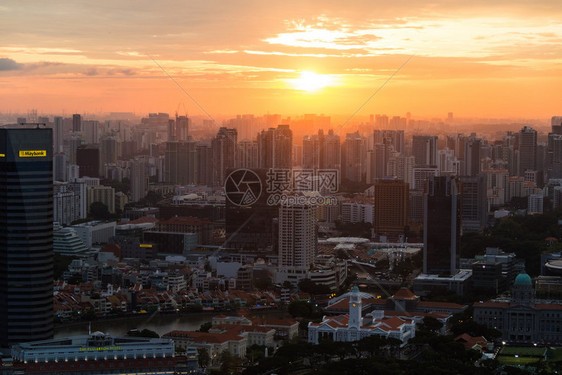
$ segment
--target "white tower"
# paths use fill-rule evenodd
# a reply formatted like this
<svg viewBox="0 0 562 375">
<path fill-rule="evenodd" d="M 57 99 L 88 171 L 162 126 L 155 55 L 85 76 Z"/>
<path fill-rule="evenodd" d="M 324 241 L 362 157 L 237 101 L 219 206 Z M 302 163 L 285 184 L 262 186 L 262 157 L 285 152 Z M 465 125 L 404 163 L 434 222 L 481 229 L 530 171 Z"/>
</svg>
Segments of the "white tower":
<svg viewBox="0 0 562 375">
<path fill-rule="evenodd" d="M 358 287 L 354 286 L 351 293 L 349 301 L 349 319 L 348 328 L 354 328 L 358 329 L 361 327 L 362 315 L 362 305 L 360 293 Z"/>
</svg>

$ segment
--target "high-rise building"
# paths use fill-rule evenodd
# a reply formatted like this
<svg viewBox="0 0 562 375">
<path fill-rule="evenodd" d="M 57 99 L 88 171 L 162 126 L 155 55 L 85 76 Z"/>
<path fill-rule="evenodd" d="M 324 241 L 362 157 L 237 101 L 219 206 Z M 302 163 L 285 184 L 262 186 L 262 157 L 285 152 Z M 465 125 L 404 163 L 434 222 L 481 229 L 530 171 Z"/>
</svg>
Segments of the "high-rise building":
<svg viewBox="0 0 562 375">
<path fill-rule="evenodd" d="M 77 164 L 76 158 L 77 150 L 82 144 L 82 140 L 80 136 L 76 135 L 72 135 L 70 139 L 68 141 L 68 146 L 67 144 L 68 150 L 64 152 L 67 154 L 69 164 Z"/>
<path fill-rule="evenodd" d="M 461 205 L 462 219 L 462 229 L 463 233 L 482 231 L 487 224 L 488 212 L 487 189 L 487 180 L 485 174 L 481 174 L 476 176 L 463 176 L 458 179 Z"/>
<path fill-rule="evenodd" d="M 278 125 L 278 128 L 270 128 L 267 130 L 263 130 L 258 136 L 258 142 L 259 164 L 260 168 L 271 168 L 288 169 L 292 168 L 292 152 L 293 146 L 292 141 L 293 135 L 289 125 Z"/>
<path fill-rule="evenodd" d="M 339 135 L 334 134 L 333 129 L 329 129 L 327 137 L 326 135 L 324 141 L 325 142 L 324 149 L 325 147 L 324 160 L 324 164 L 322 168 L 330 169 L 334 169 L 341 170 L 341 150 L 340 139 Z"/>
<path fill-rule="evenodd" d="M 69 225 L 74 221 L 80 219 L 80 197 L 79 193 L 75 193 L 70 187 L 71 185 L 65 182 L 56 182 L 55 180 L 54 185 L 53 203 L 54 209 L 54 221 L 64 225 Z"/>
<path fill-rule="evenodd" d="M 387 165 L 387 175 L 396 177 L 412 185 L 413 179 L 413 169 L 415 165 L 415 158 L 412 156 L 397 155 L 396 151 L 390 155 Z"/>
<path fill-rule="evenodd" d="M 556 116 L 552 118 L 552 132 L 548 134 L 548 140 L 546 154 L 546 161 L 545 166 L 548 172 L 548 178 L 562 178 L 562 120 L 556 120 L 558 118 L 562 119 L 562 117 L 556 117 Z"/>
<path fill-rule="evenodd" d="M 393 146 L 393 150 L 402 154 L 404 153 L 404 130 L 374 130 L 373 136 L 373 140 L 374 144 L 381 143 L 386 143 Z"/>
<path fill-rule="evenodd" d="M 100 169 L 100 156 L 99 149 L 98 145 L 93 145 L 81 145 L 77 147 L 76 154 L 76 163 L 79 167 L 80 177 L 98 177 Z"/>
<path fill-rule="evenodd" d="M 85 142 L 87 144 L 97 144 L 99 141 L 99 122 L 94 120 L 82 120 L 82 132 L 84 136 Z"/>
<path fill-rule="evenodd" d="M 259 160 L 258 155 L 258 146 L 257 141 L 251 141 L 247 139 L 243 139 L 238 143 L 236 160 L 237 162 L 237 167 L 242 168 L 254 169 L 258 167 Z"/>
<path fill-rule="evenodd" d="M 562 134 L 562 116 L 552 116 L 551 120 L 552 132 L 552 133 L 557 134 Z"/>
<path fill-rule="evenodd" d="M 518 175 L 523 177 L 526 170 L 536 170 L 537 138 L 537 131 L 528 126 L 524 126 L 518 133 L 519 147 L 519 164 Z"/>
<path fill-rule="evenodd" d="M 477 176 L 480 172 L 480 163 L 481 155 L 480 157 L 481 140 L 476 138 L 471 138 L 463 145 L 465 146 L 464 153 L 464 160 L 465 170 L 464 175 L 469 176 Z"/>
<path fill-rule="evenodd" d="M 453 275 L 456 273 L 458 261 L 458 246 L 460 237 L 461 221 L 461 212 L 460 199 L 456 181 L 452 178 L 448 176 L 443 176 L 439 177 L 431 177 L 428 182 L 428 188 L 424 198 L 425 199 L 424 210 L 424 239 L 423 262 L 423 274 L 442 274 Z"/>
<path fill-rule="evenodd" d="M 368 162 L 367 175 L 367 183 L 374 183 L 376 180 L 384 178 L 388 176 L 388 163 L 390 156 L 393 151 L 393 147 L 388 143 L 386 139 L 381 143 L 375 143 L 372 150 L 368 151 L 369 158 Z"/>
<path fill-rule="evenodd" d="M 398 235 L 403 234 L 408 223 L 409 209 L 408 205 L 409 199 L 409 185 L 401 180 L 395 179 L 380 179 L 375 182 L 374 187 L 374 196 L 375 200 L 374 207 L 374 231 L 376 235 Z"/>
<path fill-rule="evenodd" d="M 417 167 L 412 169 L 412 173 L 413 175 L 412 180 L 413 184 L 412 185 L 412 189 L 426 191 L 427 182 L 431 177 L 439 175 L 439 171 L 437 167 Z"/>
<path fill-rule="evenodd" d="M 211 186 L 213 183 L 213 172 L 212 153 L 212 149 L 210 144 L 205 142 L 198 142 L 196 145 L 196 158 L 197 162 L 196 167 L 196 184 Z"/>
<path fill-rule="evenodd" d="M 237 144 L 237 133 L 236 129 L 230 129 L 225 127 L 221 127 L 211 144 L 213 157 L 212 159 L 214 176 L 213 181 L 216 186 L 223 186 L 226 176 L 226 171 L 229 169 L 235 168 L 237 164 L 236 158 Z"/>
<path fill-rule="evenodd" d="M 302 160 L 302 167 L 306 169 L 319 169 L 320 167 L 321 160 L 325 151 L 323 145 L 324 138 L 323 131 L 320 129 L 318 135 L 306 136 L 303 137 Z"/>
<path fill-rule="evenodd" d="M 279 207 L 278 255 L 279 253 L 278 270 L 276 280 L 279 282 L 288 281 L 296 284 L 298 281 L 307 277 L 307 272 L 313 264 L 314 258 L 316 256 L 317 248 L 316 211 L 316 207 L 307 205 L 285 205 Z"/>
<path fill-rule="evenodd" d="M 341 169 L 341 155 L 340 140 L 339 136 L 334 134 L 334 132 L 331 128 L 326 136 L 322 130 L 319 130 L 317 135 L 307 136 L 303 136 L 303 145 L 302 150 L 303 154 L 302 167 L 306 169 Z"/>
<path fill-rule="evenodd" d="M 342 147 L 342 174 L 345 179 L 355 182 L 365 181 L 366 161 L 367 154 L 366 145 L 366 140 L 358 132 L 346 134 L 346 139 Z"/>
<path fill-rule="evenodd" d="M 81 115 L 79 114 L 73 114 L 72 121 L 72 131 L 74 132 L 78 132 L 82 131 Z"/>
<path fill-rule="evenodd" d="M 0 346 L 5 347 L 20 342 L 47 339 L 53 336 L 53 201 L 52 152 L 53 146 L 52 129 L 34 129 L 22 128 L 14 129 L 2 128 L 0 132 L 0 226 L 2 228 L 0 236 Z"/>
<path fill-rule="evenodd" d="M 414 135 L 413 138 L 412 149 L 412 153 L 415 158 L 417 166 L 422 167 L 428 167 L 437 165 L 437 149 L 438 145 L 437 140 L 437 136 L 432 136 Z"/>
<path fill-rule="evenodd" d="M 455 175 L 459 175 L 463 173 L 456 170 L 456 166 L 460 164 L 454 155 L 454 149 L 451 149 L 447 147 L 438 151 L 438 161 L 437 165 L 440 173 L 444 172 L 451 173 Z"/>
<path fill-rule="evenodd" d="M 67 159 L 65 154 L 63 153 L 55 153 L 53 157 L 53 161 L 54 179 L 56 181 L 67 181 Z"/>
<path fill-rule="evenodd" d="M 189 122 L 189 118 L 186 116 L 177 116 L 176 114 L 175 129 L 175 139 L 179 141 L 187 141 L 188 139 Z"/>
<path fill-rule="evenodd" d="M 96 186 L 89 186 L 87 189 L 87 207 L 88 213 L 93 202 L 98 202 L 103 203 L 108 209 L 109 213 L 115 213 L 115 192 L 114 188 L 107 186 L 101 185 Z"/>
<path fill-rule="evenodd" d="M 169 121 L 168 119 L 167 137 L 167 141 L 170 142 L 176 141 L 175 125 L 175 121 L 171 119 Z"/>
<path fill-rule="evenodd" d="M 53 151 L 55 154 L 64 152 L 63 147 L 64 137 L 63 118 L 61 117 L 55 116 L 57 117 L 54 117 L 53 129 L 54 133 L 53 146 Z"/>
<path fill-rule="evenodd" d="M 100 160 L 101 158 L 100 166 L 103 170 L 106 164 L 117 164 L 118 148 L 119 143 L 117 141 L 114 136 L 108 136 L 103 138 L 100 144 Z"/>
<path fill-rule="evenodd" d="M 131 201 L 136 202 L 140 200 L 146 196 L 148 187 L 148 180 L 146 164 L 144 158 L 139 158 L 132 161 L 131 166 Z"/>
<path fill-rule="evenodd" d="M 176 141 L 172 142 L 167 142 L 166 145 L 164 165 L 164 181 L 174 184 L 192 184 L 196 183 L 197 168 L 196 151 L 196 142 L 192 141 Z"/>
</svg>

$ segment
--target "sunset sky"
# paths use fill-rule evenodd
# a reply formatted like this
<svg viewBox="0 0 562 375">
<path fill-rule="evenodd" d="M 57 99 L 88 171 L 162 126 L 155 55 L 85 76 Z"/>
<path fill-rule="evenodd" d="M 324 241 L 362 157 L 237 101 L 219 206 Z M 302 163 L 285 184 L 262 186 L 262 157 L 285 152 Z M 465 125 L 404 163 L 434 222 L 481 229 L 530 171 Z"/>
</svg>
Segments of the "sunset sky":
<svg viewBox="0 0 562 375">
<path fill-rule="evenodd" d="M 186 111 L 195 116 L 203 113 L 157 65 L 161 65 L 210 114 L 265 113 L 301 114 L 305 113 L 352 114 L 401 66 L 400 70 L 361 112 L 403 115 L 408 111 L 420 116 L 444 115 L 451 110 L 457 116 L 489 117 L 547 117 L 562 113 L 562 1 L 376 1 L 265 1 L 146 1 L 140 0 L 48 1 L 4 0 L 0 3 L 0 111 L 26 111 L 35 107 L 39 113 L 133 111 L 137 113 Z"/>
</svg>

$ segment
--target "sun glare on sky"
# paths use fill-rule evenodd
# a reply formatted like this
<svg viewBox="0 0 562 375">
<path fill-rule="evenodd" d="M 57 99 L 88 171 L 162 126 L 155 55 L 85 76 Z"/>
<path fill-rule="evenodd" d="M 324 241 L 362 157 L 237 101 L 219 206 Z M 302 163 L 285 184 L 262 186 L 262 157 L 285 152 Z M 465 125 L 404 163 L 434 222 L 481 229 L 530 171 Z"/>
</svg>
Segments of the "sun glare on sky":
<svg viewBox="0 0 562 375">
<path fill-rule="evenodd" d="M 26 112 L 32 107 L 43 113 L 123 112 L 174 112 L 178 101 L 190 100 L 184 92 L 197 99 L 206 112 L 228 114 L 273 112 L 298 114 L 320 111 L 343 114 L 353 110 L 391 77 L 389 82 L 365 111 L 379 110 L 395 114 L 414 113 L 423 117 L 451 111 L 459 116 L 522 117 L 540 117 L 560 111 L 562 75 L 562 1 L 545 0 L 496 2 L 451 0 L 390 2 L 383 0 L 353 0 L 345 3 L 318 1 L 252 2 L 237 0 L 217 3 L 205 1 L 173 2 L 164 7 L 158 2 L 144 2 L 137 7 L 122 6 L 115 12 L 115 0 L 88 2 L 58 0 L 55 5 L 40 0 L 2 0 L 0 7 L 0 112 Z M 197 104 L 191 103 L 197 115 L 204 115 Z M 94 14 L 96 22 L 82 24 Z"/>
<path fill-rule="evenodd" d="M 302 91 L 311 92 L 316 92 L 326 87 L 331 86 L 335 84 L 334 78 L 328 75 L 319 74 L 314 72 L 308 71 L 302 71 L 299 78 L 286 80 L 291 84 L 294 89 Z"/>
</svg>

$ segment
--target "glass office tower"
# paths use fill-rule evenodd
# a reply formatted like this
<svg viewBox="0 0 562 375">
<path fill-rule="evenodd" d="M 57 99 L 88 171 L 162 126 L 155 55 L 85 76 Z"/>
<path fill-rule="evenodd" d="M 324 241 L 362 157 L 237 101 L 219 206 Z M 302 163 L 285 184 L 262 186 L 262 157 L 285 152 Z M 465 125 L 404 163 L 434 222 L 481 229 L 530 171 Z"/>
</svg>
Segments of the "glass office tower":
<svg viewBox="0 0 562 375">
<path fill-rule="evenodd" d="M 0 133 L 0 330 L 0 346 L 5 347 L 20 342 L 47 339 L 53 336 L 53 191 L 52 168 L 52 129 L 18 128 L 1 128 Z"/>
</svg>

